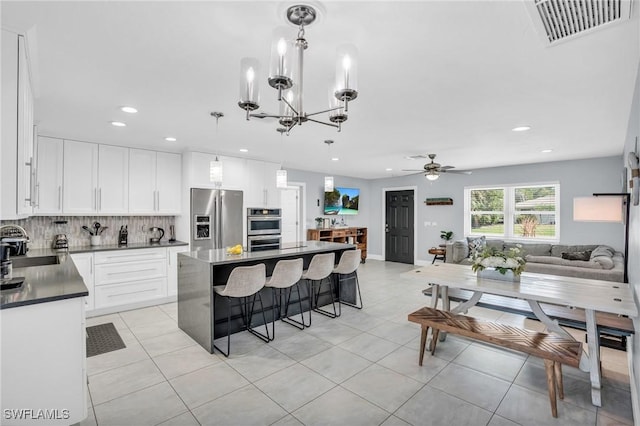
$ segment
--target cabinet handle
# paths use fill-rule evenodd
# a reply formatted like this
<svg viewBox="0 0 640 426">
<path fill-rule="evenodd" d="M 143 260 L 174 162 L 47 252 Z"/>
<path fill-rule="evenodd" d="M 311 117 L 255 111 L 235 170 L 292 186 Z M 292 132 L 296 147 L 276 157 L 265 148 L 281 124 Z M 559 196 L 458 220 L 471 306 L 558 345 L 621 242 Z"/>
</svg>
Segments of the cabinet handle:
<svg viewBox="0 0 640 426">
<path fill-rule="evenodd" d="M 34 205 L 34 207 L 39 207 L 40 195 L 40 184 L 38 183 L 36 183 L 35 188 L 35 197 L 36 201 Z"/>
<path fill-rule="evenodd" d="M 160 192 L 158 191 L 156 191 L 157 195 L 157 206 L 156 210 L 159 211 L 160 209 L 160 198 L 159 200 Z"/>
<path fill-rule="evenodd" d="M 60 184 L 58 187 L 58 210 L 61 211 L 62 211 L 62 187 Z"/>
<path fill-rule="evenodd" d="M 154 271 L 157 269 L 153 268 L 146 268 L 148 269 L 144 269 L 132 271 L 124 271 L 108 272 L 107 275 L 128 274 L 128 273 L 137 272 L 141 272 Z"/>
<path fill-rule="evenodd" d="M 98 191 L 99 199 L 98 197 L 99 202 L 98 209 L 101 210 L 102 210 L 102 203 L 101 188 L 99 188 Z"/>
</svg>

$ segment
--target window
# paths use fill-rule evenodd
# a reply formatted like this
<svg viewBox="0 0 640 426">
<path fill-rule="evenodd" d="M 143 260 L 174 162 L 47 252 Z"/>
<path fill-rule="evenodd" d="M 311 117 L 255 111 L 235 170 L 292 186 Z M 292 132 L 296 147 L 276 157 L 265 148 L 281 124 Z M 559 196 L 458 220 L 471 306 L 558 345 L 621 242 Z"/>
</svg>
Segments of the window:
<svg viewBox="0 0 640 426">
<path fill-rule="evenodd" d="M 490 237 L 501 237 L 509 239 L 544 240 L 559 241 L 559 183 L 546 184 L 514 185 L 489 187 L 465 187 L 465 235 L 484 235 Z"/>
</svg>

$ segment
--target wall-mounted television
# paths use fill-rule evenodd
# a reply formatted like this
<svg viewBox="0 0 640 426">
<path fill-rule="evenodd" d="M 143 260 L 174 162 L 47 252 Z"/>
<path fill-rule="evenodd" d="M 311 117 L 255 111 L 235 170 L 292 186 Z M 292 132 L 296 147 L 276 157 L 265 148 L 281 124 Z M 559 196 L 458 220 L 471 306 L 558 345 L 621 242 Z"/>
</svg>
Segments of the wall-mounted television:
<svg viewBox="0 0 640 426">
<path fill-rule="evenodd" d="M 359 206 L 359 188 L 353 188 L 335 187 L 333 191 L 329 192 L 325 192 L 324 201 L 324 215 L 354 215 L 358 214 Z"/>
</svg>

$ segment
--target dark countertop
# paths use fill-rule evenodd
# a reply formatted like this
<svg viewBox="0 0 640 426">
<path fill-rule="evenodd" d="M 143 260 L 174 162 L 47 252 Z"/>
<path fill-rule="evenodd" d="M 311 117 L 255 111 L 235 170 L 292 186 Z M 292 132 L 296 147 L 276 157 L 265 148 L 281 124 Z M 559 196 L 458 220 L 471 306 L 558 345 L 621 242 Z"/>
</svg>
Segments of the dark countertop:
<svg viewBox="0 0 640 426">
<path fill-rule="evenodd" d="M 0 291 L 0 309 L 5 309 L 66 299 L 87 296 L 88 291 L 70 256 L 66 253 L 60 253 L 56 256 L 59 263 L 17 268 L 13 267 L 13 277 L 25 277 L 25 281 L 19 288 Z M 49 254 L 31 254 L 30 258 L 51 258 L 52 251 L 48 250 Z M 48 261 L 53 259 L 45 259 Z"/>
<path fill-rule="evenodd" d="M 179 256 L 187 256 L 194 259 L 214 265 L 232 264 L 237 263 L 249 262 L 257 260 L 271 259 L 276 258 L 324 252 L 333 250 L 348 249 L 356 249 L 355 245 L 349 244 L 319 241 L 306 241 L 299 244 L 283 244 L 283 248 L 275 250 L 269 250 L 254 252 L 244 252 L 239 255 L 228 255 L 225 249 L 202 250 L 196 251 L 179 253 Z"/>
<path fill-rule="evenodd" d="M 188 243 L 178 241 L 171 243 L 166 241 L 159 244 L 141 243 L 132 243 L 125 246 L 111 245 L 89 246 L 71 246 L 69 250 L 37 249 L 30 249 L 25 256 L 14 257 L 13 277 L 25 277 L 25 281 L 19 288 L 0 291 L 0 309 L 4 309 L 65 299 L 87 296 L 88 291 L 69 254 L 90 252 L 153 248 L 163 248 L 177 246 L 188 246 Z M 59 262 L 52 264 L 43 264 L 39 266 L 17 267 L 26 262 L 40 263 Z"/>
</svg>

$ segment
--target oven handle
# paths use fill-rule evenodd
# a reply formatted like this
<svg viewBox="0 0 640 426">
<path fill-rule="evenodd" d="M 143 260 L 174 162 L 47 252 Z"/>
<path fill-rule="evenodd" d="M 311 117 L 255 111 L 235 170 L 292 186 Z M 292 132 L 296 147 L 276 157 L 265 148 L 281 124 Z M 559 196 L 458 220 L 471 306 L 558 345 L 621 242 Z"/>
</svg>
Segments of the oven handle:
<svg viewBox="0 0 640 426">
<path fill-rule="evenodd" d="M 270 239 L 275 240 L 280 240 L 281 238 L 280 234 L 270 234 L 272 235 L 253 236 L 249 236 L 248 239 L 249 241 L 268 240 Z"/>
<path fill-rule="evenodd" d="M 281 220 L 281 216 L 248 216 L 248 220 L 251 221 L 264 221 Z"/>
</svg>

